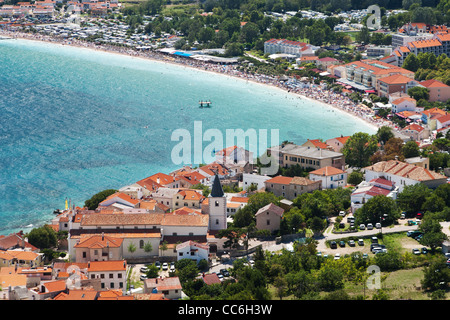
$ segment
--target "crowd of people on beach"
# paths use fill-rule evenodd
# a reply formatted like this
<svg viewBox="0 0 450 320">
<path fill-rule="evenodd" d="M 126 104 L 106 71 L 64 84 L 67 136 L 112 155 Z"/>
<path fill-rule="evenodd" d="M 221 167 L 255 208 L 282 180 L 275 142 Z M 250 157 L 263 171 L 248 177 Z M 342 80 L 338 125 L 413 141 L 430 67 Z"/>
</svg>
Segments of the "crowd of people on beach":
<svg viewBox="0 0 450 320">
<path fill-rule="evenodd" d="M 156 50 L 139 50 L 129 47 L 101 44 L 75 39 L 71 39 L 59 38 L 36 33 L 29 33 L 17 31 L 8 31 L 0 29 L 0 33 L 10 38 L 36 40 L 92 49 L 122 54 L 135 57 L 140 57 L 163 62 L 176 64 L 222 74 L 277 87 L 301 96 L 330 105 L 359 118 L 378 128 L 382 126 L 389 126 L 395 131 L 400 131 L 391 121 L 375 116 L 374 111 L 362 104 L 353 102 L 345 93 L 332 91 L 328 89 L 324 86 L 316 84 L 312 81 L 302 82 L 300 86 L 298 80 L 290 79 L 287 81 L 276 76 L 270 76 L 261 74 L 249 73 L 242 70 L 239 65 L 231 64 L 221 64 L 192 59 L 192 58 L 177 56 L 160 52 Z"/>
</svg>

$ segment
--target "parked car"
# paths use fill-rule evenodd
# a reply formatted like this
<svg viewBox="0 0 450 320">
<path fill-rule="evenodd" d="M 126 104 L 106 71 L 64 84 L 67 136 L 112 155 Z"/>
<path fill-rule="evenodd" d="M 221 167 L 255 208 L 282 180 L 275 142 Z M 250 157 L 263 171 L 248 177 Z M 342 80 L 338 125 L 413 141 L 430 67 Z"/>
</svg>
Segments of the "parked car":
<svg viewBox="0 0 450 320">
<path fill-rule="evenodd" d="M 345 228 L 345 223 L 341 222 L 339 225 L 340 230 L 341 229 Z"/>
<path fill-rule="evenodd" d="M 375 250 L 384 249 L 386 248 L 385 245 L 375 244 L 371 244 L 371 251 L 373 254 Z"/>
<path fill-rule="evenodd" d="M 330 248 L 332 249 L 336 249 L 337 248 L 337 244 L 336 241 L 331 241 L 330 244 Z"/>
<path fill-rule="evenodd" d="M 142 280 L 142 281 L 147 279 L 148 278 L 147 275 L 143 274 L 141 275 L 140 276 L 140 280 Z"/>
<path fill-rule="evenodd" d="M 422 219 L 423 217 L 423 213 L 422 212 L 418 212 L 416 215 L 417 220 L 418 219 Z"/>
<path fill-rule="evenodd" d="M 228 271 L 229 270 L 223 269 L 221 269 L 220 272 L 224 277 L 229 277 L 230 275 Z"/>
<path fill-rule="evenodd" d="M 354 223 L 355 219 L 353 216 L 349 216 L 348 218 L 347 216 L 347 222 L 350 223 Z"/>
<path fill-rule="evenodd" d="M 421 253 L 423 254 L 427 254 L 428 253 L 428 249 L 426 247 L 422 247 L 421 249 Z"/>
<path fill-rule="evenodd" d="M 365 230 L 365 225 L 364 224 L 360 224 L 360 230 Z"/>
<path fill-rule="evenodd" d="M 140 268 L 140 272 L 145 273 L 146 273 L 150 270 L 145 266 Z"/>
<path fill-rule="evenodd" d="M 220 280 L 223 280 L 223 275 L 219 272 L 215 272 Z"/>
<path fill-rule="evenodd" d="M 339 244 L 340 247 L 345 247 L 345 242 L 344 241 L 340 241 Z"/>
<path fill-rule="evenodd" d="M 165 270 L 163 271 L 168 270 L 168 265 L 165 261 L 162 265 L 162 270 Z"/>
<path fill-rule="evenodd" d="M 340 258 L 340 253 L 336 253 L 334 257 L 334 260 L 339 260 Z"/>
<path fill-rule="evenodd" d="M 373 253 L 376 254 L 383 253 L 387 253 L 387 249 L 385 248 L 378 248 L 374 249 Z"/>
<path fill-rule="evenodd" d="M 413 231 L 409 231 L 407 232 L 407 236 L 410 237 L 414 238 L 418 236 L 419 235 L 424 234 L 420 231 L 415 230 Z"/>
<path fill-rule="evenodd" d="M 319 257 L 323 256 L 322 255 L 322 252 L 319 251 L 319 253 L 318 251 L 316 255 Z"/>
<path fill-rule="evenodd" d="M 381 223 L 376 223 L 375 227 L 378 229 L 381 229 Z"/>
<path fill-rule="evenodd" d="M 354 247 L 355 245 L 355 244 L 354 240 L 349 240 L 348 242 L 349 246 L 350 246 Z"/>
<path fill-rule="evenodd" d="M 376 237 L 371 237 L 372 244 L 373 243 L 378 243 L 378 238 Z"/>
<path fill-rule="evenodd" d="M 170 270 L 171 272 L 175 271 L 175 264 L 176 263 L 172 262 L 170 264 Z"/>
<path fill-rule="evenodd" d="M 420 250 L 416 248 L 414 249 L 412 249 L 412 253 L 416 255 L 420 255 Z"/>
<path fill-rule="evenodd" d="M 340 211 L 339 213 L 339 217 L 340 216 L 344 217 L 346 214 L 346 212 L 344 211 Z"/>
<path fill-rule="evenodd" d="M 368 258 L 368 254 L 364 253 L 362 257 L 364 258 L 362 259 L 367 259 Z"/>
<path fill-rule="evenodd" d="M 372 223 L 368 223 L 367 225 L 367 229 L 370 230 L 374 229 L 373 228 L 373 227 Z"/>
<path fill-rule="evenodd" d="M 158 269 L 161 269 L 161 263 L 158 261 L 157 262 L 156 260 L 155 265 Z"/>
<path fill-rule="evenodd" d="M 364 246 L 364 240 L 363 239 L 359 239 L 358 242 L 358 243 L 360 246 Z"/>
</svg>

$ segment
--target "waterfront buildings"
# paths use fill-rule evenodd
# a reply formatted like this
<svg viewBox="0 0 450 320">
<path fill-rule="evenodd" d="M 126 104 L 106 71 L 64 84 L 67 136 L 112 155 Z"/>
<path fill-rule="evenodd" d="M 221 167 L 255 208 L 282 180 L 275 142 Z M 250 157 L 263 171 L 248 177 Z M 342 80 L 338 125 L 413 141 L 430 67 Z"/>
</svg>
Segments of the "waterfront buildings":
<svg viewBox="0 0 450 320">
<path fill-rule="evenodd" d="M 428 169 L 411 164 L 395 160 L 388 161 L 382 161 L 366 167 L 364 169 L 366 182 L 374 179 L 381 178 L 392 182 L 392 185 L 398 187 L 398 192 L 402 192 L 404 187 L 408 185 L 413 185 L 419 183 L 421 183 L 433 189 L 442 184 L 447 183 L 447 177 Z"/>
<path fill-rule="evenodd" d="M 343 154 L 338 152 L 333 151 L 320 148 L 305 146 L 300 146 L 291 143 L 283 144 L 276 148 L 267 148 L 267 154 L 272 156 L 277 159 L 280 166 L 285 167 L 289 167 L 298 164 L 304 169 L 308 168 L 317 169 L 328 166 L 331 166 L 336 168 L 343 169 L 345 165 L 345 158 Z"/>
<path fill-rule="evenodd" d="M 377 60 L 365 59 L 367 60 L 356 61 L 345 64 L 346 72 L 346 80 L 358 84 L 362 85 L 367 88 L 373 88 L 378 92 L 383 91 L 385 95 L 388 91 L 393 92 L 389 87 L 387 83 L 381 81 L 383 78 L 396 75 L 401 75 L 404 82 L 406 77 L 413 81 L 414 81 L 414 72 Z"/>
<path fill-rule="evenodd" d="M 285 39 L 270 39 L 264 43 L 264 54 L 278 54 L 280 53 L 292 55 L 298 58 L 305 56 L 310 56 L 314 55 L 316 48 L 306 43 L 297 41 L 293 41 Z"/>
</svg>

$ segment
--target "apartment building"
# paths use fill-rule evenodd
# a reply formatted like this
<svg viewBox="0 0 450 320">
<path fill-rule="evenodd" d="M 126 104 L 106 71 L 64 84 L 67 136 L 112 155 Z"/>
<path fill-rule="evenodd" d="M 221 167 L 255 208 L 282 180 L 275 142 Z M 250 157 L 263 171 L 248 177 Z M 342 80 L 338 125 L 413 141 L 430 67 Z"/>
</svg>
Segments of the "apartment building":
<svg viewBox="0 0 450 320">
<path fill-rule="evenodd" d="M 317 169 L 328 166 L 331 166 L 342 170 L 345 166 L 345 158 L 343 154 L 338 152 L 333 151 L 320 148 L 305 146 L 301 146 L 293 144 L 286 144 L 273 148 L 267 148 L 267 154 L 272 156 L 277 159 L 280 166 L 284 167 L 288 167 L 299 164 L 304 169 L 308 168 Z"/>
</svg>

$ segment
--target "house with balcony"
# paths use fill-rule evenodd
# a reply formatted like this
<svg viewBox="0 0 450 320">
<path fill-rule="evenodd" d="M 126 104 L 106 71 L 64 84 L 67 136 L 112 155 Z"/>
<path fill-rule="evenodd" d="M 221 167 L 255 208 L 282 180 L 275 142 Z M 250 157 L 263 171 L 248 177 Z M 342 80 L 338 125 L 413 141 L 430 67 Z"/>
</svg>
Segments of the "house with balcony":
<svg viewBox="0 0 450 320">
<path fill-rule="evenodd" d="M 321 189 L 333 189 L 341 187 L 345 187 L 347 183 L 347 172 L 340 169 L 328 166 L 309 172 L 309 179 L 313 181 L 321 181 Z"/>
</svg>

